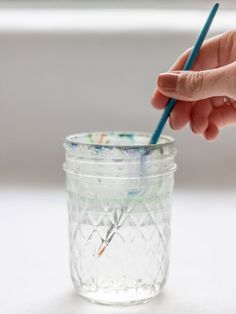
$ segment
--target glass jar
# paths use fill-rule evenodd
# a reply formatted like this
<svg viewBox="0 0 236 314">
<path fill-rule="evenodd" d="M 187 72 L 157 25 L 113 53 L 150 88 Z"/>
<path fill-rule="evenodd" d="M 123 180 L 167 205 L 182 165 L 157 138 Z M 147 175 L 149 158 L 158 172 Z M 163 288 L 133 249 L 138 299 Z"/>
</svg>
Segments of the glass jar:
<svg viewBox="0 0 236 314">
<path fill-rule="evenodd" d="M 82 296 L 94 302 L 106 304 L 125 304 L 145 302 L 158 295 L 166 280 L 169 262 L 170 212 L 171 198 L 174 182 L 174 174 L 176 167 L 174 159 L 176 152 L 173 138 L 166 136 L 162 136 L 157 145 L 148 145 L 150 134 L 144 133 L 104 132 L 102 133 L 86 133 L 67 136 L 65 143 L 66 159 L 64 165 L 68 195 L 70 249 L 70 265 L 72 278 L 76 291 Z"/>
</svg>

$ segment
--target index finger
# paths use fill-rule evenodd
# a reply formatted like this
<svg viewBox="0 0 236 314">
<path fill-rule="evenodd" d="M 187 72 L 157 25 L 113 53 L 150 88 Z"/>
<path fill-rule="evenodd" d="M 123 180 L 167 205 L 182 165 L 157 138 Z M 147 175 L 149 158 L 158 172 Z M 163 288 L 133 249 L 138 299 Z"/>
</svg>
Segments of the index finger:
<svg viewBox="0 0 236 314">
<path fill-rule="evenodd" d="M 221 39 L 227 35 L 228 34 L 222 34 L 213 37 L 209 39 L 205 40 L 191 69 L 191 70 L 196 71 L 205 70 L 215 68 L 224 65 L 220 59 L 220 52 L 219 54 Z M 176 62 L 171 66 L 170 71 L 182 70 L 191 52 L 193 47 L 192 47 L 188 49 L 176 60 Z"/>
<path fill-rule="evenodd" d="M 220 40 L 225 34 L 223 36 L 221 35 L 216 36 L 209 39 L 204 42 L 201 48 L 194 64 L 192 70 L 196 71 L 208 69 L 215 68 L 219 66 L 220 62 L 219 58 Z M 163 109 L 166 105 L 168 98 L 159 92 L 158 87 L 158 78 L 157 80 L 157 86 L 152 96 L 151 101 L 153 106 L 158 109 Z M 192 50 L 192 46 L 184 52 L 176 61 L 170 68 L 169 71 L 175 71 L 182 70 Z"/>
</svg>

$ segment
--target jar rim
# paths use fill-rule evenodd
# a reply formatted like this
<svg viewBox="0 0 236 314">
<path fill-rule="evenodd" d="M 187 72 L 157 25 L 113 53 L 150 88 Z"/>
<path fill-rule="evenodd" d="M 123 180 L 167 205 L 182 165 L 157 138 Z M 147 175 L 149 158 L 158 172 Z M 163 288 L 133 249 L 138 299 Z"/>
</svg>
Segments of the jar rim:
<svg viewBox="0 0 236 314">
<path fill-rule="evenodd" d="M 161 135 L 159 140 L 158 143 L 154 144 L 114 144 L 94 142 L 85 142 L 81 140 L 86 137 L 89 138 L 93 136 L 101 136 L 101 134 L 106 135 L 112 136 L 129 137 L 134 136 L 141 137 L 149 139 L 151 137 L 151 133 L 147 132 L 125 131 L 101 131 L 99 132 L 95 131 L 93 132 L 85 132 L 77 133 L 69 135 L 65 138 L 65 143 L 64 145 L 66 149 L 67 145 L 72 146 L 77 146 L 103 148 L 113 148 L 117 147 L 121 149 L 138 148 L 145 148 L 143 149 L 152 148 L 158 148 L 167 146 L 175 143 L 175 139 L 170 136 L 166 135 Z"/>
</svg>

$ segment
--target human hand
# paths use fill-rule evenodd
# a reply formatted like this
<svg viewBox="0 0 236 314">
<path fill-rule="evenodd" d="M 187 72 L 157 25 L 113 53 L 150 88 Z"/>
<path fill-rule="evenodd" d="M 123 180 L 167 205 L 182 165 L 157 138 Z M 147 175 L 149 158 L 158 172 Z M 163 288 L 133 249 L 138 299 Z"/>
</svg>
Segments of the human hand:
<svg viewBox="0 0 236 314">
<path fill-rule="evenodd" d="M 151 101 L 153 106 L 158 109 L 163 109 L 170 97 L 178 100 L 170 115 L 169 121 L 171 128 L 175 130 L 182 129 L 188 122 L 193 132 L 197 134 L 201 134 L 208 140 L 213 140 L 217 137 L 220 128 L 232 124 L 236 124 L 236 31 L 230 31 L 205 41 L 202 47 L 191 71 L 179 71 L 184 65 L 189 55 L 191 49 L 189 49 L 182 54 L 171 68 L 169 72 L 159 74 L 157 82 L 157 87 L 154 92 Z"/>
</svg>

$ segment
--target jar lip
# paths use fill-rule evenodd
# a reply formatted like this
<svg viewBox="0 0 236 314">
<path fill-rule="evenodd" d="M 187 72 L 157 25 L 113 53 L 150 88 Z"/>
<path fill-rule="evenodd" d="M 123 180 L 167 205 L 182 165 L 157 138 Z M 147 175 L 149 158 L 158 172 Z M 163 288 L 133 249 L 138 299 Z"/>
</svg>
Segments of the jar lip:
<svg viewBox="0 0 236 314">
<path fill-rule="evenodd" d="M 86 132 L 71 134 L 66 137 L 64 146 L 66 147 L 67 145 L 72 146 L 77 146 L 103 148 L 113 148 L 117 147 L 121 149 L 129 149 L 134 148 L 138 149 L 143 148 L 145 149 L 150 148 L 158 148 L 168 146 L 175 143 L 175 139 L 170 136 L 166 135 L 161 135 L 159 143 L 153 144 L 114 144 L 94 142 L 86 142 L 81 139 L 85 138 L 85 137 L 89 138 L 93 136 L 98 136 L 105 135 L 109 136 L 130 137 L 134 136 L 141 137 L 149 139 L 151 137 L 151 133 L 146 132 L 132 131 L 102 131 L 98 132 Z"/>
</svg>

